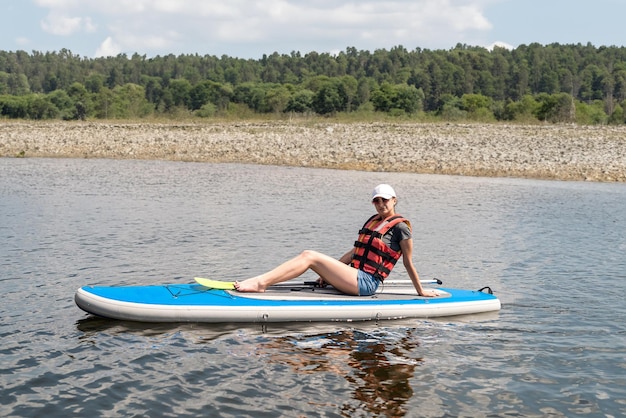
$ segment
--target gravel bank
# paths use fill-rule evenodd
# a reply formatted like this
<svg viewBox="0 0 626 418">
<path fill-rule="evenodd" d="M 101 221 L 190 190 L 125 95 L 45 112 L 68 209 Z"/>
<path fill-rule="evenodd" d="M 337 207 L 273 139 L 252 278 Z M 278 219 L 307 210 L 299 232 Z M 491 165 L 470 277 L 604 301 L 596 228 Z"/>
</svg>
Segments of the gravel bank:
<svg viewBox="0 0 626 418">
<path fill-rule="evenodd" d="M 434 124 L 263 122 L 201 123 L 181 123 L 11 122 L 1 121 L 0 126 L 0 156 L 141 159 L 248 163 L 378 171 L 574 180 L 626 182 L 626 127 L 589 127 L 554 125 L 529 126 L 490 124 Z"/>
</svg>

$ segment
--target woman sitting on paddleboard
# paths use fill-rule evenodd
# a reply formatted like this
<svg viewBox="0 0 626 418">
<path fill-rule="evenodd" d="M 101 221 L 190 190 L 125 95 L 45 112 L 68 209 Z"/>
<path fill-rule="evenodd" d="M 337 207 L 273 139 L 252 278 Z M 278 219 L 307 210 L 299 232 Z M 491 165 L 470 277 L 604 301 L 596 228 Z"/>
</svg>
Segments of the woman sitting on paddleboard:
<svg viewBox="0 0 626 418">
<path fill-rule="evenodd" d="M 418 274 L 412 262 L 413 243 L 410 224 L 408 220 L 395 213 L 395 207 L 397 200 L 394 189 L 390 185 L 382 184 L 373 189 L 372 202 L 378 212 L 368 220 L 360 231 L 355 246 L 338 260 L 318 252 L 310 250 L 306 250 L 296 257 L 263 274 L 240 282 L 235 282 L 235 288 L 242 292 L 264 292 L 269 286 L 295 278 L 303 274 L 306 270 L 311 269 L 320 276 L 320 285 L 329 284 L 338 290 L 350 295 L 368 296 L 374 294 L 380 284 L 388 275 L 400 257 L 418 294 L 422 296 L 438 296 L 436 291 L 422 288 Z"/>
</svg>

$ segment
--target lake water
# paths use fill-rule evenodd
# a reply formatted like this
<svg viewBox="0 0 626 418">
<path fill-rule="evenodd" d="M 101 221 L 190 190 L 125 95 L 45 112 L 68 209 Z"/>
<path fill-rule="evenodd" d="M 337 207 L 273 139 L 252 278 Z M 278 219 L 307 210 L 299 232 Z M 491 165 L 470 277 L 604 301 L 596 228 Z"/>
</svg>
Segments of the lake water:
<svg viewBox="0 0 626 418">
<path fill-rule="evenodd" d="M 322 417 L 561 416 L 618 417 L 626 414 L 626 185 L 356 172 L 264 166 L 146 161 L 0 159 L 0 316 L 0 416 L 32 417 L 71 416 L 187 416 Z M 415 236 L 415 262 L 422 278 L 438 277 L 448 287 L 476 289 L 490 285 L 504 305 L 499 313 L 432 320 L 409 320 L 363 323 L 211 325 L 205 324 L 146 324 L 105 320 L 88 316 L 73 304 L 74 291 L 82 285 L 138 285 L 192 282 L 194 276 L 234 280 L 253 276 L 308 248 L 338 257 L 350 248 L 361 225 L 372 212 L 369 190 L 382 181 L 393 185 L 399 195 L 398 212 L 412 220 Z M 391 275 L 392 280 L 407 278 L 400 265 Z"/>
</svg>

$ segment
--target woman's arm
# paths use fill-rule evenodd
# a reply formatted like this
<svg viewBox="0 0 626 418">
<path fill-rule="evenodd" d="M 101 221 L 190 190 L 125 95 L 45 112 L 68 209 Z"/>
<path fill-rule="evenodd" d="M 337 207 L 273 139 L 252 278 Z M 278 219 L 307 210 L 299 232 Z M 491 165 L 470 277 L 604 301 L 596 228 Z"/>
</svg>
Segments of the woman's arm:
<svg viewBox="0 0 626 418">
<path fill-rule="evenodd" d="M 354 250 L 354 246 L 352 249 L 347 252 L 341 257 L 338 260 L 345 264 L 350 264 L 350 262 L 351 262 Z"/>
<path fill-rule="evenodd" d="M 400 241 L 400 245 L 402 252 L 402 257 L 404 266 L 416 290 L 419 295 L 427 297 L 431 297 L 438 296 L 437 292 L 431 289 L 423 289 L 421 285 L 419 276 L 414 266 L 412 259 L 413 243 L 413 239 L 405 239 Z"/>
</svg>

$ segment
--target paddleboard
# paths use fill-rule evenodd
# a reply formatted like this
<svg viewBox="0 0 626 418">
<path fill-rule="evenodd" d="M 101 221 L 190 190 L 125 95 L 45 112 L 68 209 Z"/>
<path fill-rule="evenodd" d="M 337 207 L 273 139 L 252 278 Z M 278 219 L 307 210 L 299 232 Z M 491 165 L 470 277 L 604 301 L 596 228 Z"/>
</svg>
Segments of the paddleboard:
<svg viewBox="0 0 626 418">
<path fill-rule="evenodd" d="M 79 308 L 91 314 L 112 319 L 148 322 L 205 322 L 209 323 L 254 322 L 337 321 L 357 321 L 439 317 L 472 314 L 499 310 L 501 306 L 499 299 L 488 291 L 438 288 L 439 297 L 419 297 L 412 286 L 383 284 L 373 296 L 348 296 L 330 287 L 321 288 L 311 283 L 286 283 L 268 288 L 265 293 L 242 293 L 232 290 L 232 282 L 208 281 L 203 284 L 168 284 L 144 286 L 83 286 L 75 292 L 75 302 Z"/>
</svg>

